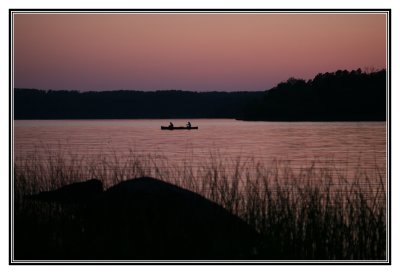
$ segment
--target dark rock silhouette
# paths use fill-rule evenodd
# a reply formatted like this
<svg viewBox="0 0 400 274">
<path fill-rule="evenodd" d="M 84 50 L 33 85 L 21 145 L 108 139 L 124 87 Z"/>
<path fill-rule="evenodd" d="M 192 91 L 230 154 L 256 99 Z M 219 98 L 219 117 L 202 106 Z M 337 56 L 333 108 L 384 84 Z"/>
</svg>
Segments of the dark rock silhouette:
<svg viewBox="0 0 400 274">
<path fill-rule="evenodd" d="M 103 185 L 101 181 L 94 179 L 83 182 L 79 182 L 64 186 L 56 190 L 51 191 L 41 192 L 38 194 L 30 196 L 31 199 L 46 201 L 50 201 L 66 203 L 87 202 L 99 197 L 103 192 Z"/>
<path fill-rule="evenodd" d="M 83 199 L 76 199 L 74 204 L 62 204 L 64 209 L 54 216 L 54 220 L 45 220 L 52 216 L 38 216 L 42 218 L 16 218 L 16 235 L 25 240 L 15 244 L 16 256 L 20 259 L 57 259 L 90 260 L 94 259 L 105 260 L 208 260 L 257 259 L 259 235 L 247 224 L 218 205 L 197 194 L 168 183 L 151 178 L 141 178 L 122 182 L 106 190 L 99 196 L 98 189 L 87 187 L 100 183 L 94 180 L 71 185 L 70 188 L 65 187 L 55 191 L 38 194 L 33 202 L 40 204 L 38 210 L 47 205 L 57 205 L 76 196 L 71 194 L 81 186 L 89 197 L 97 197 L 89 203 L 82 203 Z"/>
</svg>

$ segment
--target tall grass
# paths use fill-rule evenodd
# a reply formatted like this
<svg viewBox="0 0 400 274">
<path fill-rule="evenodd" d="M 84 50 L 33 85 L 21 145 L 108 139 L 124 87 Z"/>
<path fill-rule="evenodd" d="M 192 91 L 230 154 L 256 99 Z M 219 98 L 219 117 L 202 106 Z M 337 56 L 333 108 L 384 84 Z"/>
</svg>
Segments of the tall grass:
<svg viewBox="0 0 400 274">
<path fill-rule="evenodd" d="M 164 180 L 198 193 L 222 206 L 245 221 L 259 232 L 262 238 L 259 259 L 339 260 L 384 260 L 386 256 L 386 183 L 381 171 L 377 170 L 374 174 L 367 174 L 360 171 L 349 176 L 329 164 L 322 164 L 317 161 L 304 167 L 294 168 L 288 162 L 274 161 L 267 165 L 250 158 L 225 159 L 220 155 L 211 153 L 207 160 L 196 166 L 189 160 L 174 165 L 165 157 L 158 155 L 142 155 L 132 152 L 126 157 L 122 158 L 117 155 L 86 158 L 48 152 L 44 158 L 35 154 L 14 160 L 14 191 L 16 214 L 18 214 L 19 205 L 23 204 L 25 195 L 56 188 L 73 182 L 96 178 L 104 182 L 106 188 L 127 179 L 149 176 Z"/>
</svg>

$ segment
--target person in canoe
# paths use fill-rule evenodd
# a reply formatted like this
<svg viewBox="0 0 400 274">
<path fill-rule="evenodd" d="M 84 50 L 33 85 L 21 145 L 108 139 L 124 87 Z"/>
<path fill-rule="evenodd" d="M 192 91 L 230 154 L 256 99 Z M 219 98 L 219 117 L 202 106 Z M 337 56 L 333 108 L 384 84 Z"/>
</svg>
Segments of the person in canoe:
<svg viewBox="0 0 400 274">
<path fill-rule="evenodd" d="M 187 125 L 186 123 L 187 128 L 191 128 L 191 123 L 188 121 Z"/>
<path fill-rule="evenodd" d="M 172 122 L 171 123 L 170 121 L 169 128 L 173 128 L 174 126 Z"/>
</svg>

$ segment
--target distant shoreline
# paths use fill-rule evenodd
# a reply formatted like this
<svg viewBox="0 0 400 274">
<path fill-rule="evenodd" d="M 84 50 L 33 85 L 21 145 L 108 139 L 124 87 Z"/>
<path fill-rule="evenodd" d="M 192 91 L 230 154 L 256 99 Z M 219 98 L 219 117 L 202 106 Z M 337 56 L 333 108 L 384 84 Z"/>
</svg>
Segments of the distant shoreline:
<svg viewBox="0 0 400 274">
<path fill-rule="evenodd" d="M 41 120 L 45 121 L 49 121 L 53 120 L 55 121 L 72 120 L 186 120 L 190 119 L 195 120 L 224 120 L 224 119 L 241 121 L 246 122 L 282 122 L 295 123 L 300 122 L 298 123 L 305 122 L 334 122 L 332 123 L 339 122 L 385 122 L 388 120 L 250 120 L 246 119 L 228 118 L 220 117 L 222 118 L 217 118 L 213 117 L 209 118 L 205 117 L 200 118 L 186 117 L 172 118 L 168 117 L 152 118 L 131 118 L 126 118 L 14 118 L 14 121 L 31 121 L 36 120 L 41 121 Z"/>
<path fill-rule="evenodd" d="M 168 90 L 148 92 L 132 90 L 126 90 L 95 92 L 85 92 L 61 90 L 13 89 L 14 119 L 50 119 L 54 120 L 63 119 L 197 119 L 201 118 L 212 119 L 234 119 L 246 121 L 285 121 L 289 122 L 312 121 L 320 122 L 341 121 L 386 121 L 390 105 L 388 91 L 386 70 L 365 73 L 359 69 L 354 71 L 340 70 L 330 73 L 318 74 L 311 80 L 290 78 L 285 82 L 280 83 L 275 87 L 262 92 L 196 92 L 177 90 Z"/>
</svg>

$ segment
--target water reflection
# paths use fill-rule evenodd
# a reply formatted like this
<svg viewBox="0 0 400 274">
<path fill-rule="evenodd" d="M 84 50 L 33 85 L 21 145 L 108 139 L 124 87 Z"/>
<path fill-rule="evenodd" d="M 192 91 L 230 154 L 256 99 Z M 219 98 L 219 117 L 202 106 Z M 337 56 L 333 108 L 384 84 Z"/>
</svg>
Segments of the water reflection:
<svg viewBox="0 0 400 274">
<path fill-rule="evenodd" d="M 161 131 L 159 126 L 170 122 L 165 120 L 98 120 L 14 121 L 14 151 L 16 160 L 23 159 L 33 154 L 40 159 L 52 153 L 85 159 L 87 164 L 101 156 L 105 159 L 117 159 L 122 162 L 134 154 L 143 155 L 150 154 L 165 160 L 162 164 L 165 168 L 183 164 L 197 167 L 209 160 L 211 154 L 223 161 L 230 161 L 238 157 L 268 164 L 275 160 L 286 160 L 294 169 L 304 167 L 316 161 L 324 164 L 333 166 L 347 174 L 353 174 L 361 169 L 367 172 L 386 172 L 386 124 L 382 122 L 336 122 L 332 123 L 312 122 L 289 123 L 285 122 L 247 122 L 224 119 L 200 119 L 191 121 L 193 125 L 198 125 L 200 129 L 195 131 Z M 187 120 L 173 120 L 174 125 L 185 125 Z"/>
</svg>

